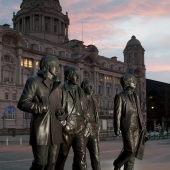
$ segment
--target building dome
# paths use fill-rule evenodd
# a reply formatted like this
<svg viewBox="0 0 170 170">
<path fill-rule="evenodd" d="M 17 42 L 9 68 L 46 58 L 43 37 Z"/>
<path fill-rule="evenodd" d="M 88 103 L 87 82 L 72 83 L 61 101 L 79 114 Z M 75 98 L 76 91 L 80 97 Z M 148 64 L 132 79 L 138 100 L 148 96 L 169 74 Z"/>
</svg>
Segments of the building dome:
<svg viewBox="0 0 170 170">
<path fill-rule="evenodd" d="M 141 45 L 140 41 L 137 39 L 136 38 L 134 35 L 130 38 L 132 39 L 127 42 L 127 46 L 130 45 Z"/>
</svg>

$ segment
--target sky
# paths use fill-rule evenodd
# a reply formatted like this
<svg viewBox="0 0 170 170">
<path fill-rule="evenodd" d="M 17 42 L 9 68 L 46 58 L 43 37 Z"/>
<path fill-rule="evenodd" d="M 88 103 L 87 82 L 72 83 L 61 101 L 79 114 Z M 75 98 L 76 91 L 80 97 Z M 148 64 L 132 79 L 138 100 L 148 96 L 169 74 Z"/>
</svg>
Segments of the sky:
<svg viewBox="0 0 170 170">
<path fill-rule="evenodd" d="M 146 78 L 154 80 L 163 82 L 170 83 L 170 0 L 59 0 L 62 7 L 62 12 L 65 14 L 67 10 L 70 21 L 69 30 L 69 39 L 75 39 L 82 40 L 82 24 L 83 26 L 83 40 L 85 45 L 94 44 L 98 49 L 100 55 L 110 58 L 110 57 L 117 56 L 119 61 L 124 61 L 123 51 L 127 43 L 134 34 L 139 41 L 140 41 L 145 51 Z M 12 28 L 12 23 L 11 19 L 14 11 L 16 12 L 20 9 L 20 5 L 23 0 L 0 0 L 0 9 L 1 13 L 0 18 L 0 26 L 7 22 Z"/>
</svg>

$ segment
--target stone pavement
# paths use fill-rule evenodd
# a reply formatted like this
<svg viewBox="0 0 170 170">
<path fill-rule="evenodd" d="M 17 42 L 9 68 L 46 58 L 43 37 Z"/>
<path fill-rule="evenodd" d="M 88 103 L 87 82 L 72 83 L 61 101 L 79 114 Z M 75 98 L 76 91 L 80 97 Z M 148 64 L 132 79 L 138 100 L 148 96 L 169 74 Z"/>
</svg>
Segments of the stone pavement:
<svg viewBox="0 0 170 170">
<path fill-rule="evenodd" d="M 28 170 L 31 164 L 32 160 L 32 155 L 31 148 L 28 144 L 28 136 L 23 138 L 25 141 L 27 138 L 27 142 L 23 143 L 23 145 L 19 145 L 19 140 L 13 138 L 13 141 L 9 142 L 9 146 L 6 146 L 4 141 L 3 143 L 1 137 L 0 148 L 0 170 Z M 144 160 L 141 161 L 136 159 L 135 166 L 134 170 L 170 170 L 170 139 L 161 139 L 159 140 L 151 140 L 146 143 L 145 151 Z M 100 145 L 100 151 L 101 169 L 104 170 L 113 170 L 113 162 L 114 160 L 118 155 L 122 147 L 122 142 L 119 138 L 119 140 L 105 141 L 101 141 L 99 145 Z M 67 162 L 66 160 L 65 170 L 71 170 L 71 167 L 73 158 L 73 154 L 72 150 L 71 150 L 68 157 Z M 89 154 L 87 154 L 87 156 L 88 170 L 92 170 L 91 168 Z"/>
</svg>

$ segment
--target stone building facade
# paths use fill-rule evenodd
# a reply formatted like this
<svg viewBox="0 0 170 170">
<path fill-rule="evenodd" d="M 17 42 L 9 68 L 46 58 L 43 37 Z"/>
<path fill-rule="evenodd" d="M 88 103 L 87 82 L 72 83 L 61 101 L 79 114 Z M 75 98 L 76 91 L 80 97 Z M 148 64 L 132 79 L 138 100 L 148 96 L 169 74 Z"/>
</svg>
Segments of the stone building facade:
<svg viewBox="0 0 170 170">
<path fill-rule="evenodd" d="M 79 67 L 81 71 L 81 78 L 80 82 L 85 78 L 89 78 L 93 80 L 95 89 L 94 92 L 94 96 L 97 100 L 99 105 L 100 125 L 100 130 L 103 131 L 113 130 L 113 116 L 114 98 L 115 94 L 121 91 L 120 78 L 124 73 L 131 72 L 136 76 L 138 84 L 137 89 L 139 96 L 140 96 L 144 118 L 146 120 L 145 98 L 146 94 L 145 86 L 146 86 L 144 58 L 144 49 L 138 39 L 134 36 L 129 40 L 124 50 L 124 62 L 118 61 L 116 57 L 109 58 L 99 55 L 99 51 L 95 45 L 85 45 L 82 41 L 74 39 L 69 41 L 68 36 L 68 27 L 70 23 L 69 20 L 68 13 L 64 14 L 63 15 L 59 0 L 24 0 L 21 4 L 21 10 L 16 13 L 13 13 L 13 29 L 7 24 L 0 26 L 0 60 L 1 58 L 0 67 L 0 131 L 7 130 L 21 130 L 28 129 L 31 115 L 30 113 L 24 113 L 17 108 L 17 104 L 25 83 L 28 77 L 35 74 L 39 68 L 39 62 L 43 55 L 51 55 L 55 56 L 59 59 L 61 76 L 59 76 L 62 84 L 64 81 L 64 69 L 71 65 L 75 65 Z"/>
</svg>

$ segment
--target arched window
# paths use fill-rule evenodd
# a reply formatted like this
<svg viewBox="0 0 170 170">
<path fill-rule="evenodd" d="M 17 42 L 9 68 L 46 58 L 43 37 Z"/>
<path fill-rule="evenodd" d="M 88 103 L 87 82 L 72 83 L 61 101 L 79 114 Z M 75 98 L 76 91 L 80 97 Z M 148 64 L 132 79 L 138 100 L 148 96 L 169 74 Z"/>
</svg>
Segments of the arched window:
<svg viewBox="0 0 170 170">
<path fill-rule="evenodd" d="M 65 57 L 68 58 L 70 58 L 70 54 L 67 50 L 65 53 Z"/>
<path fill-rule="evenodd" d="M 130 63 L 130 53 L 128 56 L 128 63 Z"/>
<path fill-rule="evenodd" d="M 58 50 L 55 48 L 53 48 L 52 51 L 53 51 L 53 55 L 58 55 Z"/>
<path fill-rule="evenodd" d="M 1 60 L 5 63 L 14 63 L 14 62 L 13 58 L 9 55 L 4 55 L 3 59 Z"/>
<path fill-rule="evenodd" d="M 25 47 L 28 48 L 29 48 L 29 43 L 26 39 L 24 42 L 25 43 Z"/>
<path fill-rule="evenodd" d="M 39 50 L 40 52 L 44 52 L 44 48 L 42 44 L 39 45 Z"/>
<path fill-rule="evenodd" d="M 6 109 L 6 113 L 7 119 L 14 119 L 15 117 L 15 110 L 12 106 L 8 106 Z"/>
<path fill-rule="evenodd" d="M 137 64 L 138 62 L 138 58 L 137 53 L 134 53 L 134 64 Z"/>
</svg>

